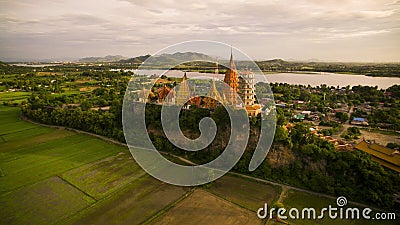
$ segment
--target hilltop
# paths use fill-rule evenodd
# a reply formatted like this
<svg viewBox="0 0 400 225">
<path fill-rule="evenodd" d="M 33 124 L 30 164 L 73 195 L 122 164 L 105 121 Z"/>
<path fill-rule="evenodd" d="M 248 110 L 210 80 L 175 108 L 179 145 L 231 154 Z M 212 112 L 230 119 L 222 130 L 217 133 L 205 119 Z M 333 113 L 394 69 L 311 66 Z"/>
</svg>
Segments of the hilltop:
<svg viewBox="0 0 400 225">
<path fill-rule="evenodd" d="M 118 61 L 126 59 L 126 57 L 119 55 L 108 55 L 104 57 L 87 57 L 79 59 L 78 62 L 86 63 L 101 62 L 118 62 Z"/>
</svg>

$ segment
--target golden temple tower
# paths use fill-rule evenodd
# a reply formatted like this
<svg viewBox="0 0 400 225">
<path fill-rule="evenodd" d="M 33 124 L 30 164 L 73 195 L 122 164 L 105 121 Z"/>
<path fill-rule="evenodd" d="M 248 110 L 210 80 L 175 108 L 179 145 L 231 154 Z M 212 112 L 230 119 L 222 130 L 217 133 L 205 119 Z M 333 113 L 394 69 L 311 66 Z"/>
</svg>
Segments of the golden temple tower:
<svg viewBox="0 0 400 225">
<path fill-rule="evenodd" d="M 190 98 L 191 93 L 190 92 L 189 86 L 187 82 L 187 79 L 186 72 L 185 72 L 181 82 L 179 88 L 176 93 L 176 104 L 179 105 L 184 105 Z"/>
<path fill-rule="evenodd" d="M 238 74 L 235 63 L 234 62 L 232 50 L 231 48 L 231 53 L 229 65 L 225 74 L 224 81 L 224 82 L 232 88 L 230 90 L 227 90 L 227 88 L 225 88 L 224 93 L 226 100 L 229 105 L 233 105 L 236 104 L 236 98 L 234 94 L 238 91 L 238 85 L 239 87 L 238 78 Z"/>
</svg>

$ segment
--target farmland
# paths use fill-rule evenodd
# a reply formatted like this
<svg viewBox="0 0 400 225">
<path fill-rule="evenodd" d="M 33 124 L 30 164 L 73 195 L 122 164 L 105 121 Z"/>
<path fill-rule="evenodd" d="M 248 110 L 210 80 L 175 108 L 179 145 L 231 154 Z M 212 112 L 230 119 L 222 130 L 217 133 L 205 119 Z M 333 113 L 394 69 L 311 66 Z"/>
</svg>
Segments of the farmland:
<svg viewBox="0 0 400 225">
<path fill-rule="evenodd" d="M 154 220 L 149 224 L 212 224 L 210 223 L 219 224 L 261 224 L 262 221 L 257 218 L 256 214 L 215 196 L 202 190 L 196 190 L 195 192 L 163 215 Z"/>
<path fill-rule="evenodd" d="M 18 116 L 19 108 L 5 107 L 0 107 L 0 116 L 2 123 L 0 127 L 1 143 L 0 166 L 1 170 L 0 183 L 0 224 L 22 224 L 31 223 L 35 224 L 52 223 L 71 223 L 75 224 L 86 219 L 93 221 L 93 216 L 101 220 L 100 214 L 104 217 L 99 223 L 105 222 L 104 218 L 114 222 L 119 218 L 127 223 L 141 222 L 184 194 L 186 189 L 165 184 L 148 177 L 134 162 L 128 151 L 124 147 L 106 142 L 97 138 L 86 135 L 64 130 L 43 127 L 20 120 Z M 126 207 L 126 214 L 130 220 L 123 220 L 120 209 Z M 94 215 L 91 210 L 97 211 Z M 112 207 L 114 211 L 109 211 Z M 106 215 L 102 212 L 106 210 Z M 114 212 L 114 217 L 110 215 Z"/>
<path fill-rule="evenodd" d="M 138 224 L 142 223 L 151 224 L 261 224 L 255 213 L 265 203 L 272 205 L 279 199 L 285 207 L 325 207 L 330 204 L 335 206 L 335 200 L 293 190 L 282 191 L 282 187 L 233 175 L 227 175 L 210 184 L 196 188 L 182 187 L 165 184 L 147 175 L 134 161 L 125 147 L 107 142 L 98 138 L 68 130 L 45 127 L 22 121 L 19 117 L 19 108 L 0 106 L 0 113 L 0 196 L 0 224 Z M 382 224 L 382 221 L 347 221 L 341 220 L 342 224 Z M 321 221 L 303 220 L 288 221 L 292 224 L 320 224 Z M 169 154 L 168 159 L 178 162 L 180 160 Z M 323 220 L 324 223 L 335 224 L 333 220 Z M 275 221 L 268 221 L 268 224 L 281 224 Z M 384 224 L 395 224 L 396 221 L 389 221 Z"/>
<path fill-rule="evenodd" d="M 221 178 L 214 182 L 207 190 L 212 193 L 238 205 L 255 212 L 265 203 L 272 204 L 280 194 L 279 187 L 271 185 L 252 181 L 241 178 L 227 175 Z"/>
<path fill-rule="evenodd" d="M 289 191 L 283 194 L 283 205 L 286 209 L 295 208 L 300 209 L 304 208 L 311 207 L 315 208 L 318 216 L 322 208 L 326 208 L 330 205 L 333 207 L 337 207 L 336 200 L 330 198 L 319 196 L 313 195 L 311 194 L 293 190 L 289 190 Z M 321 220 L 322 219 L 310 220 L 298 219 L 296 220 L 288 219 L 289 224 L 304 225 L 329 224 L 333 225 L 338 223 L 345 225 L 350 224 L 354 225 L 377 224 L 397 224 L 396 221 L 384 220 L 362 220 L 348 219 L 350 220 L 336 218 L 335 220 L 328 218 L 328 214 L 329 213 L 325 212 L 325 217 Z M 352 207 L 358 207 L 361 212 L 364 207 L 350 204 L 343 208 Z M 362 216 L 360 212 L 360 219 Z M 374 212 L 370 214 L 373 216 Z M 270 224 L 277 224 L 272 222 Z"/>
<path fill-rule="evenodd" d="M 242 188 L 236 189 L 230 187 L 236 182 L 240 182 L 241 178 L 233 177 L 227 177 L 212 185 L 204 190 L 197 189 L 192 193 L 193 189 L 165 184 L 147 175 L 135 163 L 127 150 L 122 146 L 111 144 L 91 136 L 76 133 L 72 131 L 44 127 L 21 121 L 18 115 L 19 109 L 11 107 L 0 107 L 1 129 L 1 145 L 0 166 L 2 173 L 0 180 L 0 213 L 1 223 L 12 224 L 24 224 L 28 223 L 41 224 L 46 223 L 85 224 L 89 223 L 100 224 L 116 223 L 121 224 L 137 224 L 147 221 L 153 223 L 161 223 L 166 218 L 173 218 L 177 222 L 188 218 L 177 218 L 175 213 L 190 210 L 192 214 L 196 214 L 204 208 L 209 208 L 200 215 L 193 222 L 201 220 L 208 224 L 216 221 L 229 223 L 235 221 L 260 223 L 254 211 L 258 204 L 262 204 L 264 199 L 268 202 L 276 197 L 275 188 L 254 182 L 243 180 Z M 257 202 L 251 203 L 258 193 L 253 192 L 254 196 L 248 201 L 245 197 L 245 192 L 265 187 L 265 191 L 273 190 L 271 197 L 262 195 Z M 213 216 L 221 207 L 225 209 Z M 228 190 L 225 195 L 221 194 L 224 189 Z M 198 208 L 193 208 L 195 203 Z M 253 211 L 246 209 L 251 207 Z M 209 205 L 210 201 L 215 203 Z M 184 207 L 175 208 L 180 205 Z"/>
<path fill-rule="evenodd" d="M 27 100 L 27 98 L 32 94 L 29 92 L 0 92 L 0 101 L 1 103 L 5 103 L 10 105 L 15 103 L 16 104 L 20 104 L 23 102 L 21 101 Z M 0 91 L 2 91 L 1 88 Z"/>
</svg>

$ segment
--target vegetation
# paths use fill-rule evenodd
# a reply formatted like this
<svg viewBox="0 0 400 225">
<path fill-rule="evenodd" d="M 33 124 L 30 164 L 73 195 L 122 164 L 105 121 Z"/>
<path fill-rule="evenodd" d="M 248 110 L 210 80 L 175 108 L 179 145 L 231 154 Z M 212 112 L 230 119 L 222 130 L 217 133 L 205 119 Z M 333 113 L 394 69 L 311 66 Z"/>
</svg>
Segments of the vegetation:
<svg viewBox="0 0 400 225">
<path fill-rule="evenodd" d="M 126 148 L 83 134 L 79 134 L 71 131 L 49 128 L 36 125 L 20 120 L 19 115 L 20 108 L 0 106 L 0 117 L 3 122 L 0 126 L 0 208 L 0 224 L 75 224 L 102 223 L 137 224 L 142 222 L 186 193 L 183 188 L 162 183 L 146 175 L 133 160 Z M 126 208 L 122 211 L 117 209 Z"/>
<path fill-rule="evenodd" d="M 349 140 L 358 139 L 358 138 L 361 134 L 360 129 L 357 127 L 348 127 L 346 132 L 341 135 L 341 137 L 345 139 L 345 140 Z"/>
<path fill-rule="evenodd" d="M 254 172 L 248 173 L 248 167 L 252 153 L 256 146 L 260 118 L 252 118 L 252 133 L 247 150 L 242 158 L 234 168 L 235 171 L 300 187 L 315 191 L 336 195 L 343 195 L 358 201 L 374 204 L 381 207 L 392 208 L 394 203 L 393 194 L 399 193 L 399 177 L 392 172 L 382 168 L 379 164 L 371 161 L 370 156 L 365 153 L 357 151 L 337 153 L 331 144 L 311 134 L 307 123 L 297 122 L 295 127 L 288 130 L 279 127 L 290 121 L 295 109 L 310 110 L 319 112 L 320 125 L 332 126 L 332 130 L 324 131 L 330 134 L 338 131 L 346 116 L 342 113 L 335 113 L 331 110 L 340 107 L 351 101 L 362 106 L 361 102 L 383 100 L 397 106 L 397 97 L 388 98 L 383 95 L 383 91 L 372 88 L 356 87 L 340 90 L 322 85 L 321 87 L 307 87 L 299 85 L 271 84 L 274 93 L 279 94 L 275 99 L 288 102 L 298 99 L 307 103 L 295 103 L 287 110 L 278 110 L 278 125 L 275 136 L 275 142 L 266 161 Z M 23 104 L 22 111 L 29 118 L 42 123 L 65 126 L 91 132 L 116 139 L 123 142 L 124 138 L 121 121 L 121 112 L 123 93 L 121 86 L 124 82 L 111 79 L 111 74 L 99 72 L 89 72 L 81 75 L 102 84 L 109 82 L 111 86 L 99 87 L 93 91 L 77 95 L 52 95 L 45 92 L 36 92 Z M 213 111 L 200 108 L 194 106 L 182 112 L 180 118 L 181 128 L 184 134 L 191 138 L 196 138 L 199 134 L 198 124 L 202 118 L 210 116 L 215 120 L 218 128 L 217 136 L 211 145 L 202 151 L 187 152 L 177 148 L 167 140 L 162 132 L 160 120 L 161 106 L 153 104 L 146 104 L 146 121 L 150 136 L 156 148 L 163 151 L 182 156 L 199 163 L 207 162 L 217 157 L 225 148 L 230 135 L 229 118 L 224 109 L 218 107 Z M 284 162 L 280 162 L 273 158 L 280 154 L 285 154 L 289 156 Z M 128 76 L 120 72 L 113 72 L 112 76 L 127 80 Z M 349 139 L 357 137 L 358 133 L 350 128 Z M 332 114 L 339 122 L 322 119 Z M 109 106 L 109 110 L 93 110 L 95 107 Z M 367 95 L 363 93 L 372 90 L 374 94 Z M 264 84 L 260 83 L 256 85 L 262 90 Z M 358 108 L 353 115 L 359 112 Z"/>
<path fill-rule="evenodd" d="M 243 157 L 234 168 L 235 171 L 308 189 L 333 195 L 343 195 L 354 200 L 392 209 L 394 208 L 393 194 L 399 193 L 399 175 L 384 168 L 371 160 L 369 155 L 359 151 L 337 152 L 332 144 L 310 133 L 310 126 L 315 125 L 328 126 L 322 133 L 329 135 L 337 133 L 350 118 L 363 117 L 367 119 L 370 127 L 387 129 L 396 131 L 400 129 L 399 106 L 400 98 L 398 85 L 394 85 L 386 90 L 381 90 L 376 87 L 355 86 L 351 87 L 330 87 L 324 84 L 316 87 L 275 83 L 271 85 L 275 100 L 283 106 L 277 109 L 277 125 L 274 143 L 267 158 L 255 172 L 248 172 L 248 166 L 258 138 L 260 118 L 251 118 L 251 135 L 248 147 Z M 125 88 L 130 78 L 137 79 L 138 83 L 148 81 L 149 78 L 138 76 L 129 71 L 111 70 L 118 68 L 120 64 L 86 64 L 82 66 L 71 64 L 40 68 L 20 68 L 7 65 L 3 65 L 4 72 L 1 86 L 5 92 L 0 93 L 0 99 L 4 105 L 20 105 L 24 116 L 41 123 L 70 127 L 102 135 L 124 142 L 121 111 Z M 11 127 L 6 124 L 0 127 L 10 132 L 10 139 L 18 131 L 23 135 L 43 135 L 28 139 L 35 143 L 43 139 L 43 149 L 35 145 L 25 147 L 19 151 L 25 156 L 37 151 L 42 158 L 38 159 L 36 154 L 0 165 L 4 174 L 23 165 L 28 165 L 37 161 L 56 166 L 53 170 L 43 165 L 30 169 L 27 173 L 14 179 L 0 183 L 5 192 L 57 175 L 69 182 L 80 187 L 92 197 L 101 198 L 110 194 L 107 190 L 115 191 L 113 186 L 108 186 L 115 178 L 118 185 L 119 176 L 110 176 L 110 182 L 95 186 L 100 181 L 82 179 L 79 172 L 64 172 L 118 153 L 119 149 L 115 148 L 107 149 L 102 141 L 73 134 L 56 140 L 49 140 L 44 130 L 24 129 L 24 123 L 16 120 Z M 187 152 L 177 148 L 170 143 L 162 132 L 160 121 L 161 106 L 154 104 L 158 97 L 153 89 L 151 101 L 146 107 L 146 124 L 154 145 L 162 151 L 185 157 L 197 163 L 209 161 L 219 156 L 226 146 L 230 136 L 229 118 L 225 109 L 219 107 L 212 111 L 194 106 L 182 112 L 180 118 L 181 128 L 184 134 L 191 138 L 196 138 L 199 134 L 198 124 L 202 118 L 210 116 L 217 123 L 218 133 L 213 143 L 202 152 Z M 261 83 L 256 83 L 256 90 L 260 101 L 267 101 L 271 96 L 267 95 L 268 85 Z M 66 164 L 54 160 L 50 150 L 45 149 L 56 149 L 59 153 L 60 160 L 64 157 L 69 160 Z M 346 130 L 347 139 L 356 138 L 359 134 L 358 127 Z M 312 111 L 302 120 L 296 120 L 292 117 L 303 111 Z M 91 170 L 95 175 L 101 166 L 95 163 L 89 168 L 80 168 L 84 171 Z M 172 87 L 178 83 L 179 79 L 172 80 L 168 85 Z M 93 146 L 81 152 L 75 151 L 87 145 Z M 134 175 L 132 171 L 118 168 L 124 173 Z M 25 142 L 13 143 L 18 146 Z M 126 68 L 134 68 L 133 63 Z M 9 160 L 15 155 L 8 155 Z M 286 127 L 290 122 L 294 125 Z"/>
<path fill-rule="evenodd" d="M 388 143 L 386 147 L 399 150 L 400 148 L 400 144 L 394 143 Z"/>
<path fill-rule="evenodd" d="M 254 212 L 255 212 L 266 203 L 270 206 L 279 196 L 280 192 L 278 187 L 271 185 L 259 182 L 249 180 L 245 180 L 241 178 L 228 175 L 217 180 L 208 188 L 206 190 L 216 195 L 228 200 Z M 236 185 L 240 183 L 240 186 Z"/>
</svg>

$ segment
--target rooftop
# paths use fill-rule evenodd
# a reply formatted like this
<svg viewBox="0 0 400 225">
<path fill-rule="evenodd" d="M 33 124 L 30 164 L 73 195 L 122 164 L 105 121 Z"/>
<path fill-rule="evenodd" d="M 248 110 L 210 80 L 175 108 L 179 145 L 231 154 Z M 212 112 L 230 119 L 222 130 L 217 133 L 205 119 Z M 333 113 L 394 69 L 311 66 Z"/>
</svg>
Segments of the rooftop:
<svg viewBox="0 0 400 225">
<path fill-rule="evenodd" d="M 398 172 L 400 172 L 400 155 L 398 150 L 391 149 L 373 142 L 368 142 L 364 140 L 354 146 L 358 149 L 364 151 L 373 156 L 373 160 L 388 168 L 389 168 Z"/>
</svg>

